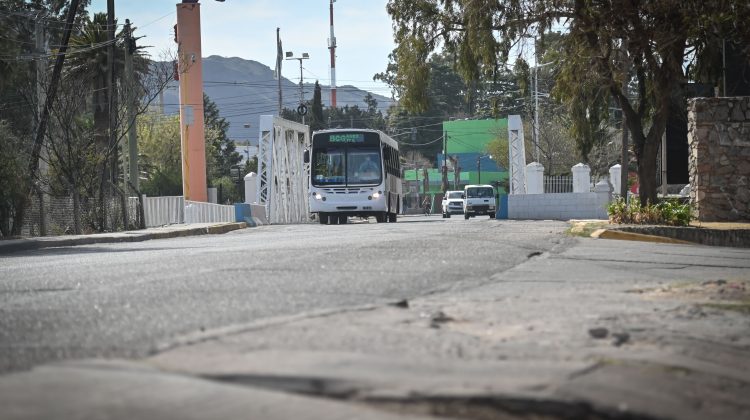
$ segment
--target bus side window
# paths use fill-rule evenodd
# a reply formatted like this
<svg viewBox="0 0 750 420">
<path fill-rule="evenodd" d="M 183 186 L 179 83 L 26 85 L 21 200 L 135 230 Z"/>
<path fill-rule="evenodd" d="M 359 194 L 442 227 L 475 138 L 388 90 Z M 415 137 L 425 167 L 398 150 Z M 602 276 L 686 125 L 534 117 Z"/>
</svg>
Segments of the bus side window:
<svg viewBox="0 0 750 420">
<path fill-rule="evenodd" d="M 392 149 L 388 146 L 386 146 L 385 149 L 387 159 L 386 164 L 386 166 L 388 174 L 393 175 L 392 166 Z"/>
</svg>

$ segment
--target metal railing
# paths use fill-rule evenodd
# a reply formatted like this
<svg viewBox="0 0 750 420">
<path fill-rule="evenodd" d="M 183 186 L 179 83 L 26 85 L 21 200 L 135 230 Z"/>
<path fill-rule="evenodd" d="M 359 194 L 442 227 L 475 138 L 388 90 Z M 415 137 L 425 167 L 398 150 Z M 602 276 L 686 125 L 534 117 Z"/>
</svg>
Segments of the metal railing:
<svg viewBox="0 0 750 420">
<path fill-rule="evenodd" d="M 544 193 L 569 193 L 573 192 L 573 177 L 570 175 L 560 175 L 558 176 L 544 176 Z"/>
</svg>

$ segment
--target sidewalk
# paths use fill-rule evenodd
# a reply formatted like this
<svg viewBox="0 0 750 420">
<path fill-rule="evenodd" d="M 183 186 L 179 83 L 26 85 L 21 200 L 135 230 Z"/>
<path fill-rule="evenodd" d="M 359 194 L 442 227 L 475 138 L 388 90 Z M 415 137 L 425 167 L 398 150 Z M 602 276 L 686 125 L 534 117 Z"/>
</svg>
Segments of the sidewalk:
<svg viewBox="0 0 750 420">
<path fill-rule="evenodd" d="M 728 247 L 750 248 L 750 223 L 714 222 L 691 222 L 690 226 L 685 227 L 657 225 L 614 225 L 602 220 L 571 220 L 571 232 L 575 234 L 590 233 L 590 236 L 595 238 L 640 241 L 656 243 L 694 244 Z"/>
<path fill-rule="evenodd" d="M 74 246 L 101 243 L 138 242 L 147 240 L 209 234 L 221 234 L 248 227 L 245 222 L 232 222 L 230 223 L 209 223 L 177 224 L 160 227 L 129 231 L 83 235 L 73 235 L 38 237 L 18 239 L 0 240 L 0 254 L 5 254 L 27 250 L 33 250 L 52 247 Z"/>
</svg>

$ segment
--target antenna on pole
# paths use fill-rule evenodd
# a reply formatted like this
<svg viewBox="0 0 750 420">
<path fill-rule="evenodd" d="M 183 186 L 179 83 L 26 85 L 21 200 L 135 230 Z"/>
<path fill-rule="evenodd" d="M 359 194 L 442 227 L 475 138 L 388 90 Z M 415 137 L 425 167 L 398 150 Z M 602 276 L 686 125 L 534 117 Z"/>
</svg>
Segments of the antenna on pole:
<svg viewBox="0 0 750 420">
<path fill-rule="evenodd" d="M 336 39 L 334 33 L 333 6 L 334 0 L 330 0 L 330 30 L 329 47 L 331 59 L 330 69 L 331 81 L 330 87 L 331 89 L 331 106 L 335 108 L 337 106 L 336 93 L 335 61 Z"/>
</svg>

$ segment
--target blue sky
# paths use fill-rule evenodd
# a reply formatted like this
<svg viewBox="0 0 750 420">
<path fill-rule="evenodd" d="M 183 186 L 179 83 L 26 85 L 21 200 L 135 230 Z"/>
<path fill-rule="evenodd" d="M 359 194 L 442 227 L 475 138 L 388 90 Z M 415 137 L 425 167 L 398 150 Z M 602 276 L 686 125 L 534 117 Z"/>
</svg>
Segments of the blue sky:
<svg viewBox="0 0 750 420">
<path fill-rule="evenodd" d="M 284 51 L 292 51 L 297 55 L 307 51 L 311 57 L 303 62 L 305 82 L 319 81 L 327 85 L 330 81 L 330 54 L 328 49 L 330 0 L 227 0 L 223 3 L 211 0 L 201 0 L 202 56 L 216 55 L 254 60 L 273 68 L 276 55 L 276 28 L 280 27 Z M 391 92 L 385 85 L 372 81 L 373 74 L 386 70 L 388 55 L 394 48 L 391 21 L 385 9 L 387 0 L 337 0 L 334 4 L 334 19 L 337 42 L 336 77 L 338 86 L 351 85 L 389 97 Z M 119 25 L 128 19 L 137 27 L 136 36 L 147 36 L 138 43 L 153 46 L 148 52 L 156 60 L 167 50 L 176 50 L 171 29 L 176 22 L 176 0 L 115 0 L 115 7 Z M 299 81 L 299 61 L 284 61 L 283 76 L 295 82 Z M 93 0 L 89 12 L 106 12 L 106 0 Z"/>
</svg>

